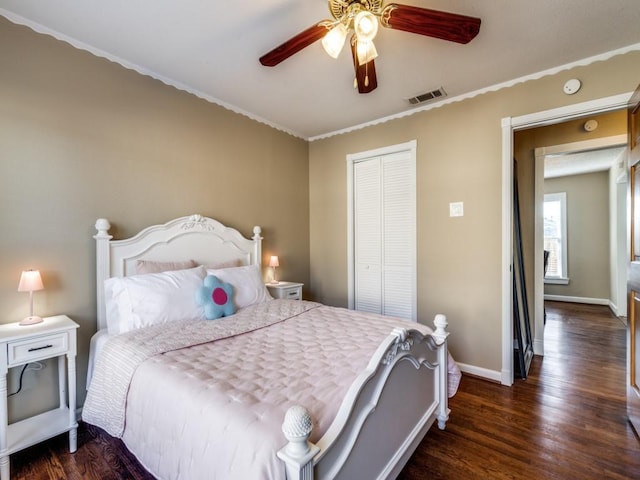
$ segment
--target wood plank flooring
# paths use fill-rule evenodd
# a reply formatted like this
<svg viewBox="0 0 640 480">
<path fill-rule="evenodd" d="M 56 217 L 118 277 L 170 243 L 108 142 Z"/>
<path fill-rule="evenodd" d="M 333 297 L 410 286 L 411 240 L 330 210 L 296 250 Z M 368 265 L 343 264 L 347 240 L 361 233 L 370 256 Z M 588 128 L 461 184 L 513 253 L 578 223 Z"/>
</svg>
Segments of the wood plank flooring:
<svg viewBox="0 0 640 480">
<path fill-rule="evenodd" d="M 625 376 L 626 368 L 626 335 L 624 326 L 607 307 L 553 302 L 546 302 L 547 319 L 545 331 L 545 357 L 535 356 L 527 380 L 518 380 L 511 389 L 465 375 L 458 393 L 450 402 L 451 416 L 445 431 L 432 428 L 400 476 L 401 480 L 444 479 L 640 479 L 640 442 L 626 418 Z"/>
<path fill-rule="evenodd" d="M 528 379 L 518 381 L 510 388 L 469 376 L 464 376 L 457 394 L 450 402 L 452 412 L 446 430 L 440 431 L 434 426 L 399 476 L 399 480 L 446 479 L 640 479 L 640 441 L 625 418 L 625 327 L 606 307 L 552 302 L 548 302 L 544 358 L 535 356 Z M 96 428 L 81 423 L 77 453 L 68 454 L 67 436 L 60 436 L 11 456 L 12 479 L 47 480 L 53 479 L 148 480 L 152 478 L 127 451 L 119 440 L 113 439 Z"/>
</svg>

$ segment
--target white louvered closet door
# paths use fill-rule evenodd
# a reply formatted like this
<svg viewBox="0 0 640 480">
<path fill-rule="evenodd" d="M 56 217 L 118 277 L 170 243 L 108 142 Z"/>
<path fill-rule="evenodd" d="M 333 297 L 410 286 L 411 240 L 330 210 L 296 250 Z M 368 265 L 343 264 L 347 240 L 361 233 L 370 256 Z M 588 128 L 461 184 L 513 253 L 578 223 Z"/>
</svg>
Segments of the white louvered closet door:
<svg viewBox="0 0 640 480">
<path fill-rule="evenodd" d="M 414 157 L 409 150 L 366 159 L 354 164 L 354 239 L 355 309 L 415 320 L 417 316 L 416 307 L 416 285 L 415 164 Z"/>
</svg>

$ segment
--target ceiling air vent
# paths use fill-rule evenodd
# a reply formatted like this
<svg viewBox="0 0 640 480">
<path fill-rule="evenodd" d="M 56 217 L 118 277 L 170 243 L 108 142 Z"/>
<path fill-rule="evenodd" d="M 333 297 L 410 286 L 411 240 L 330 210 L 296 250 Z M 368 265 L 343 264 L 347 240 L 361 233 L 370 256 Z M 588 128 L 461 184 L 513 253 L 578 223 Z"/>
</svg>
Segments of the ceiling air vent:
<svg viewBox="0 0 640 480">
<path fill-rule="evenodd" d="M 446 97 L 447 95 L 443 88 L 441 87 L 435 90 L 431 91 L 412 97 L 405 99 L 412 105 L 418 105 L 427 102 Z"/>
</svg>

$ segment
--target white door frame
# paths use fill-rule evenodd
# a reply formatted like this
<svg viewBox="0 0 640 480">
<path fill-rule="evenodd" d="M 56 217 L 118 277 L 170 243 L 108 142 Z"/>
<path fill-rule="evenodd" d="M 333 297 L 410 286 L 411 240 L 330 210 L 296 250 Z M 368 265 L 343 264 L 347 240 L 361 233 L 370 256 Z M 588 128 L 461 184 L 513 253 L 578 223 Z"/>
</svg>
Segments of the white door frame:
<svg viewBox="0 0 640 480">
<path fill-rule="evenodd" d="M 512 275 L 511 270 L 512 254 L 513 162 L 513 133 L 522 129 L 559 123 L 586 116 L 604 113 L 625 108 L 632 94 L 631 92 L 558 108 L 515 117 L 506 117 L 501 120 L 502 132 L 502 260 L 501 288 L 502 294 L 502 359 L 501 384 L 509 386 L 513 384 L 513 337 L 512 314 Z"/>
<path fill-rule="evenodd" d="M 355 305 L 355 300 L 354 281 L 355 277 L 354 264 L 355 259 L 354 244 L 354 218 L 353 214 L 354 204 L 353 177 L 354 173 L 354 163 L 369 158 L 406 151 L 411 152 L 415 164 L 416 158 L 417 140 L 414 139 L 408 142 L 352 154 L 346 155 L 347 169 L 347 256 L 348 290 L 348 309 L 354 309 Z M 413 292 L 414 303 L 417 298 L 417 292 Z M 413 311 L 417 313 L 417 306 L 413 305 Z M 416 282 L 414 282 L 414 290 L 416 289 Z"/>
</svg>

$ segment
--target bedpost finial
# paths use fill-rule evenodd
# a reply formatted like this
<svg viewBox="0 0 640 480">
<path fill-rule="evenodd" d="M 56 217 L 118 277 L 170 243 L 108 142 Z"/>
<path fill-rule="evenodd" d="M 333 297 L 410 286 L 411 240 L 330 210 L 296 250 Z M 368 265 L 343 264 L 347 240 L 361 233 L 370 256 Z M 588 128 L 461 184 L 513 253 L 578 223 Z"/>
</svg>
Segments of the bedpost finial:
<svg viewBox="0 0 640 480">
<path fill-rule="evenodd" d="M 108 235 L 108 231 L 111 227 L 111 226 L 109 222 L 106 218 L 100 218 L 96 220 L 95 227 L 98 232 L 97 235 L 100 236 L 104 236 Z"/>
<path fill-rule="evenodd" d="M 307 409 L 302 406 L 296 405 L 289 408 L 286 413 L 282 428 L 283 432 L 288 440 L 291 437 L 296 438 L 310 435 L 313 428 L 311 417 Z"/>
<path fill-rule="evenodd" d="M 446 316 L 442 314 L 437 314 L 434 319 L 434 324 L 436 328 L 434 334 L 437 338 L 441 338 L 443 340 L 448 336 L 448 332 L 446 330 L 448 323 Z"/>
<path fill-rule="evenodd" d="M 289 408 L 286 413 L 284 421 L 282 425 L 282 430 L 286 438 L 289 442 L 287 449 L 291 454 L 301 456 L 309 451 L 309 447 L 307 441 L 313 429 L 313 423 L 310 414 L 306 408 L 297 405 Z"/>
<path fill-rule="evenodd" d="M 254 226 L 253 229 L 254 236 L 260 236 L 261 234 L 261 227 L 259 226 Z"/>
</svg>

